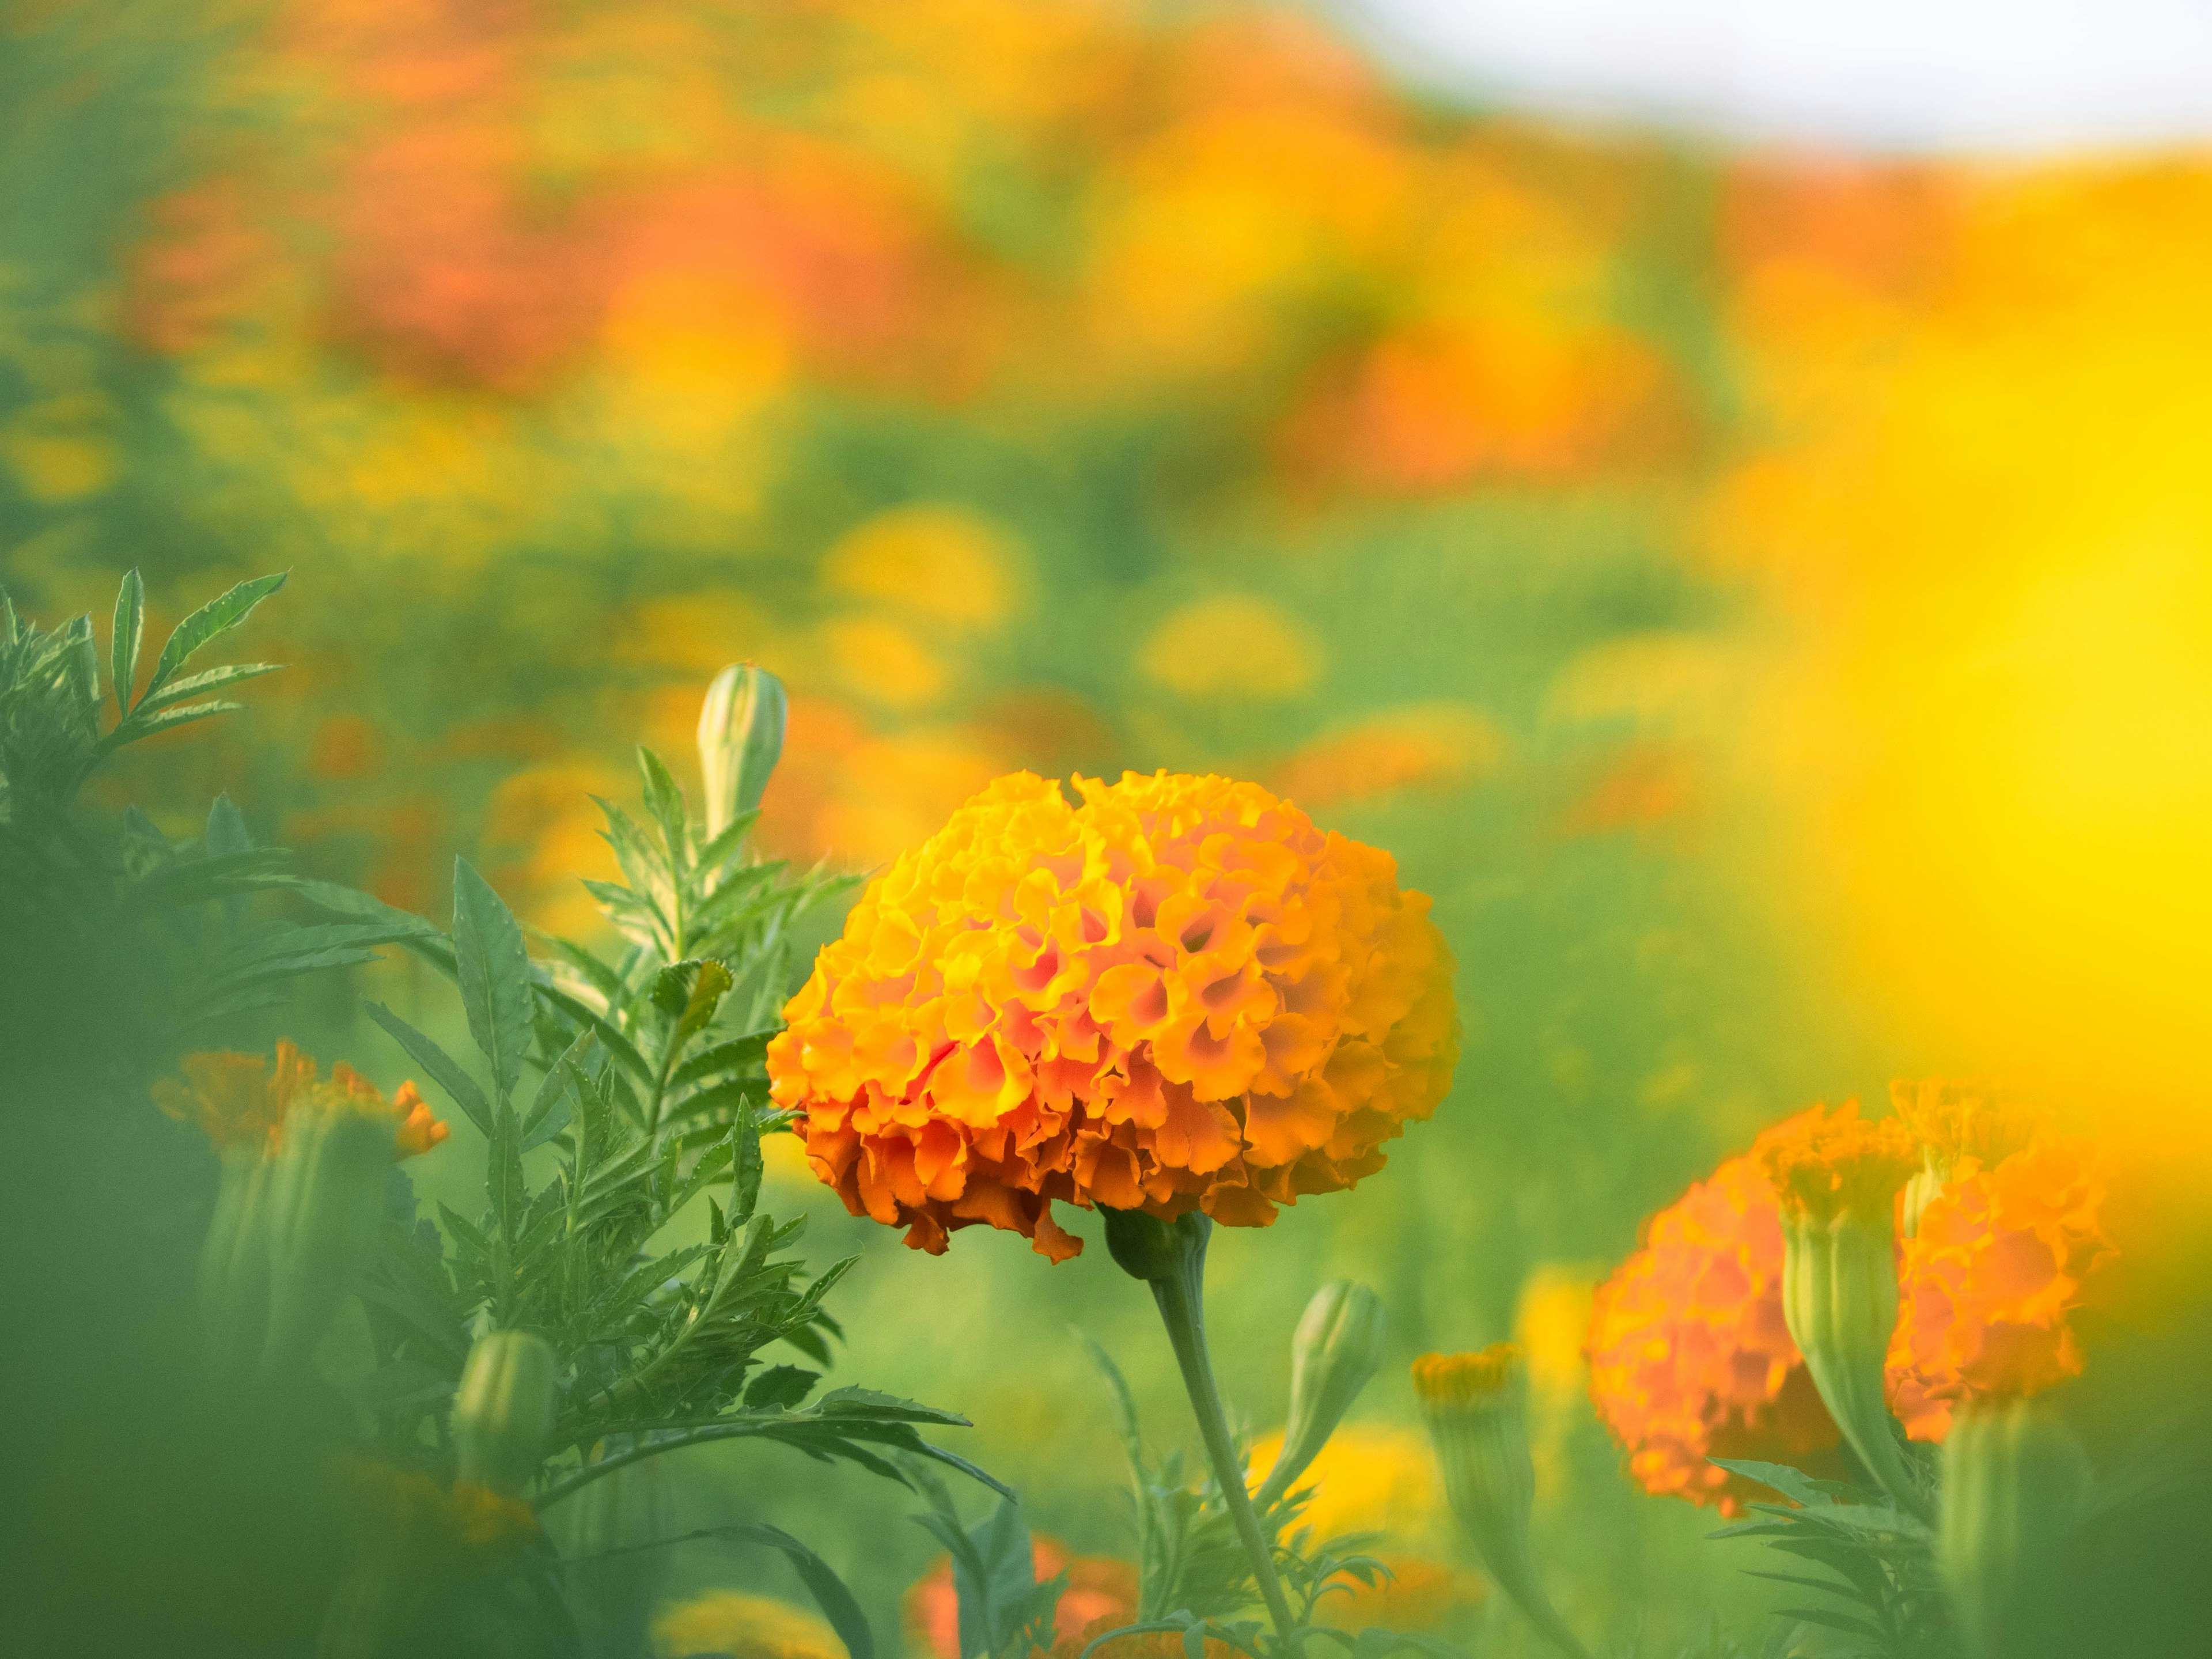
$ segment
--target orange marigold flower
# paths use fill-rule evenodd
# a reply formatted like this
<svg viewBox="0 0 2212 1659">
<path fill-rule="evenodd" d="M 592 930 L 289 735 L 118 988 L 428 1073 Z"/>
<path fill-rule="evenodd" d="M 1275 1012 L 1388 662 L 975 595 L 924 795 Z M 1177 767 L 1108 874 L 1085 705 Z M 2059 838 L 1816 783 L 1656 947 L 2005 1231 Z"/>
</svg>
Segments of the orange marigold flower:
<svg viewBox="0 0 2212 1659">
<path fill-rule="evenodd" d="M 1759 1164 L 1773 1139 L 1799 1134 L 1814 1114 L 1806 1112 L 1765 1133 L 1750 1154 L 1731 1159 L 1644 1224 L 1643 1245 L 1595 1291 L 1587 1346 L 1591 1395 L 1598 1414 L 1628 1453 L 1629 1474 L 1646 1490 L 1734 1511 L 1760 1492 L 1709 1462 L 1713 1456 L 1833 1466 L 1840 1438 L 1786 1327 L 1781 1297 L 1784 1241 L 1778 1202 Z"/>
<path fill-rule="evenodd" d="M 940 1252 L 951 1231 L 981 1222 L 1023 1233 L 1056 1261 L 1081 1247 L 1052 1219 L 1052 1200 L 1143 1210 L 1167 1220 L 1198 1208 L 1226 1224 L 1265 1224 L 1300 1194 L 1346 1188 L 1383 1165 L 1382 1144 L 1431 1112 L 1447 1089 L 1458 1045 L 1450 957 L 1421 894 L 1401 891 L 1389 854 L 1316 828 L 1304 813 L 1256 786 L 1212 776 L 1126 775 L 1116 785 L 1078 777 L 1075 806 L 1056 782 L 1024 773 L 1000 778 L 961 806 L 942 830 L 871 885 L 786 1012 L 788 1027 L 768 1049 L 774 1099 L 802 1112 L 810 1164 L 854 1212 L 907 1227 L 909 1245 Z"/>
<path fill-rule="evenodd" d="M 1045 1536 L 1031 1537 L 1033 1574 L 1041 1582 L 1066 1570 L 1069 1581 L 1055 1610 L 1055 1635 L 1060 1641 L 1079 1638 L 1090 1626 L 1103 1631 L 1132 1622 L 1136 1616 L 1139 1588 L 1136 1569 L 1128 1562 L 1109 1557 L 1071 1557 L 1063 1546 Z M 934 1655 L 937 1659 L 960 1659 L 958 1605 L 951 1557 L 942 1558 L 908 1593 L 905 1607 L 910 1650 Z"/>
<path fill-rule="evenodd" d="M 1899 1269 L 1900 1314 L 1887 1360 L 1887 1392 L 1893 1409 L 1915 1439 L 1941 1441 L 1948 1431 L 1956 1406 L 1991 1395 L 2026 1397 L 2081 1372 L 2084 1360 L 2070 1318 L 2116 1251 L 2106 1227 L 2110 1173 L 2104 1156 L 2087 1143 L 2059 1136 L 2045 1127 L 2027 1144 L 1985 1168 L 1970 1156 L 1960 1162 L 1956 1177 L 1924 1206 L 1914 1236 L 1902 1242 Z"/>
<path fill-rule="evenodd" d="M 259 1148 L 272 1155 L 281 1146 L 283 1122 L 295 1106 L 390 1116 L 394 1123 L 394 1157 L 404 1158 L 428 1151 L 449 1137 L 449 1127 L 434 1117 L 412 1082 L 404 1082 L 389 1101 L 368 1081 L 343 1062 L 334 1065 L 328 1079 L 319 1079 L 317 1064 L 289 1040 L 279 1040 L 273 1060 L 229 1051 L 196 1053 L 180 1061 L 184 1082 L 164 1079 L 153 1086 L 154 1101 L 165 1115 L 200 1127 L 219 1151 L 237 1147 Z"/>
<path fill-rule="evenodd" d="M 1896 1195 L 1919 1161 L 1912 1135 L 1899 1120 L 1861 1120 L 1856 1101 L 1837 1108 L 1813 1107 L 1760 1135 L 1752 1152 L 1762 1174 L 1785 1210 L 1827 1221 L 1844 1213 L 1887 1221 L 1893 1212 Z"/>
</svg>

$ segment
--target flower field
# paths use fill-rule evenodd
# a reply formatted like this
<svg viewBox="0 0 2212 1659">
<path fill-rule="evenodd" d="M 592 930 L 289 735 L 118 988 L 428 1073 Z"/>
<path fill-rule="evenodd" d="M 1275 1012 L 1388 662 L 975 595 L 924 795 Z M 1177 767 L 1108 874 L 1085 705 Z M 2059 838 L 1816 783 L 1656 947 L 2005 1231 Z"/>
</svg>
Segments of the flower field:
<svg viewBox="0 0 2212 1659">
<path fill-rule="evenodd" d="M 2212 1620 L 2198 1564 L 2212 1535 L 2212 1061 L 2203 1041 L 2212 792 L 2211 163 L 2191 153 L 1996 165 L 1796 156 L 1551 124 L 1408 90 L 1305 9 L 1109 0 L 0 4 L 0 1062 L 16 1437 L 0 1597 L 29 1652 L 1119 1659 L 2189 1654 Z"/>
</svg>

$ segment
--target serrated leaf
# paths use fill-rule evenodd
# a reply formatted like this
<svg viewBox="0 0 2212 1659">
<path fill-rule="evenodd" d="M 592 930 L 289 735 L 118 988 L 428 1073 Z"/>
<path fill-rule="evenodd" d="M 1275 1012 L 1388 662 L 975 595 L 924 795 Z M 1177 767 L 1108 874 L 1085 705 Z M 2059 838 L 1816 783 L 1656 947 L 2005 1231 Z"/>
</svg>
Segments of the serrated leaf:
<svg viewBox="0 0 2212 1659">
<path fill-rule="evenodd" d="M 111 650 L 111 678 L 118 720 L 128 714 L 143 631 L 144 611 L 144 584 L 139 569 L 134 567 L 125 575 L 118 595 L 112 625 Z"/>
<path fill-rule="evenodd" d="M 507 906 L 465 859 L 455 861 L 453 938 L 459 980 L 472 1036 L 489 1064 L 498 1099 L 509 1100 L 520 1084 L 523 1059 L 530 1042 L 532 987 L 530 966 L 520 928 Z"/>
<path fill-rule="evenodd" d="M 725 1072 L 757 1068 L 764 1063 L 766 1047 L 776 1033 L 774 1029 L 755 1032 L 711 1046 L 683 1062 L 670 1077 L 671 1088 L 686 1087 Z"/>
<path fill-rule="evenodd" d="M 281 671 L 285 665 L 257 663 L 226 665 L 175 680 L 157 690 L 150 688 L 133 708 L 131 722 L 136 734 L 154 729 L 160 724 L 155 715 L 192 696 Z M 227 708 L 236 708 L 238 704 L 223 704 Z"/>
<path fill-rule="evenodd" d="M 494 1129 L 491 1109 L 481 1088 L 440 1045 L 379 1002 L 365 1003 L 365 1010 L 431 1077 L 487 1139 Z"/>
<path fill-rule="evenodd" d="M 743 1397 L 745 1407 L 754 1409 L 788 1408 L 802 1403 L 821 1373 L 793 1365 L 779 1364 L 761 1372 L 748 1385 Z"/>
<path fill-rule="evenodd" d="M 240 582 L 185 618 L 170 635 L 147 683 L 149 696 L 162 688 L 186 659 L 209 642 L 242 623 L 260 602 L 283 586 L 289 573 L 279 573 Z"/>
<path fill-rule="evenodd" d="M 668 861 L 672 868 L 681 870 L 689 865 L 690 849 L 686 809 L 683 792 L 668 768 L 653 750 L 641 745 L 638 750 L 643 797 L 648 811 L 661 829 Z"/>
</svg>

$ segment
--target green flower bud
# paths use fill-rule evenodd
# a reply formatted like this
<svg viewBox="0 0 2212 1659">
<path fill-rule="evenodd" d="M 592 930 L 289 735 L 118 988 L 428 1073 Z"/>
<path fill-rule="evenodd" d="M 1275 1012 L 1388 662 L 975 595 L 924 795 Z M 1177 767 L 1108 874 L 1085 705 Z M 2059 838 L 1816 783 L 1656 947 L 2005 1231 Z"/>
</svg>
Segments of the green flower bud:
<svg viewBox="0 0 2212 1659">
<path fill-rule="evenodd" d="M 267 1195 L 272 1164 L 258 1142 L 229 1146 L 222 1153 L 221 1179 L 216 1206 L 200 1255 L 197 1277 L 197 1292 L 204 1341 L 206 1370 L 210 1382 L 228 1385 L 251 1375 L 259 1360 L 266 1333 L 270 1271 Z"/>
<path fill-rule="evenodd" d="M 1968 1650 L 1983 1659 L 2039 1652 L 2036 1633 L 2051 1626 L 2046 1602 L 2054 1590 L 2053 1565 L 2083 1514 L 2091 1478 L 2086 1454 L 2070 1428 L 2047 1409 L 2015 1398 L 1969 1406 L 1959 1411 L 1944 1446 L 1942 1499 L 1937 1533 L 1937 1556 Z"/>
<path fill-rule="evenodd" d="M 1832 1111 L 1817 1107 L 1763 1136 L 1753 1154 L 1779 1200 L 1785 1248 L 1782 1288 L 1785 1322 L 1822 1400 L 1858 1459 L 1899 1505 L 1924 1521 L 1933 1518 L 1924 1481 L 1911 1460 L 1886 1401 L 1885 1365 L 1899 1311 L 1893 1216 L 1898 1194 L 1917 1161 L 1911 1136 L 1899 1121 L 1862 1121 L 1853 1103 Z"/>
<path fill-rule="evenodd" d="M 1144 1212 L 1100 1206 L 1109 1251 L 1114 1261 L 1129 1275 L 1151 1284 L 1189 1276 L 1194 1255 L 1202 1276 L 1205 1246 L 1212 1225 L 1209 1218 L 1194 1211 L 1170 1223 Z"/>
<path fill-rule="evenodd" d="M 1924 1519 L 1931 1518 L 1923 1482 L 1911 1462 L 1886 1401 L 1885 1364 L 1899 1307 L 1893 1235 L 1886 1220 L 1864 1219 L 1848 1212 L 1826 1218 L 1784 1206 L 1783 1300 L 1785 1320 L 1823 1401 L 1860 1461 L 1900 1506 Z"/>
<path fill-rule="evenodd" d="M 1323 1285 L 1310 1300 L 1293 1336 L 1291 1378 L 1288 1415 L 1281 1452 L 1255 1499 L 1262 1509 L 1286 1492 L 1321 1452 L 1340 1420 L 1380 1365 L 1387 1334 L 1387 1317 L 1381 1300 L 1370 1288 L 1340 1279 Z"/>
<path fill-rule="evenodd" d="M 452 1407 L 450 1426 L 458 1456 L 457 1480 L 507 1497 L 519 1496 L 539 1468 L 555 1426 L 557 1407 L 557 1361 L 550 1346 L 537 1335 L 517 1330 L 495 1330 L 478 1338 L 469 1352 Z"/>
<path fill-rule="evenodd" d="M 1589 1659 L 1588 1652 L 1554 1608 L 1537 1574 L 1529 1530 L 1534 1490 L 1534 1468 L 1525 1427 L 1526 1372 L 1518 1346 L 1502 1343 L 1476 1353 L 1425 1355 L 1413 1363 L 1413 1383 L 1436 1449 L 1450 1507 L 1474 1544 L 1490 1576 L 1546 1638 L 1573 1659 Z"/>
<path fill-rule="evenodd" d="M 710 685 L 702 707 L 697 736 L 704 785 L 708 836 L 719 835 L 733 818 L 757 807 L 781 754 L 787 716 L 787 698 L 779 678 L 752 664 L 726 665 Z"/>
<path fill-rule="evenodd" d="M 393 1160 L 392 1121 L 383 1114 L 310 1103 L 295 1108 L 287 1115 L 280 1149 L 267 1170 L 265 1193 L 269 1286 L 268 1323 L 260 1358 L 264 1379 L 287 1377 L 309 1360 L 377 1235 Z"/>
</svg>

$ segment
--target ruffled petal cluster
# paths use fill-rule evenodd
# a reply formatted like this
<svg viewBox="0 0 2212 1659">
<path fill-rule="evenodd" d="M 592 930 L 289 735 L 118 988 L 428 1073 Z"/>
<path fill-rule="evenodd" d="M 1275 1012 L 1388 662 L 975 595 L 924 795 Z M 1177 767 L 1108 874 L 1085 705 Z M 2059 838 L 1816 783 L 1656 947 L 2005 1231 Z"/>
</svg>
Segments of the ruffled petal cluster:
<svg viewBox="0 0 2212 1659">
<path fill-rule="evenodd" d="M 1748 1155 L 1733 1158 L 1645 1224 L 1643 1244 L 1595 1294 L 1588 1344 L 1590 1391 L 1599 1415 L 1627 1452 L 1630 1475 L 1648 1492 L 1715 1504 L 1729 1514 L 1759 1492 L 1707 1461 L 1713 1456 L 1784 1462 L 1803 1468 L 1833 1458 L 1841 1438 L 1787 1329 L 1781 1298 L 1784 1238 L 1778 1196 L 1759 1166 L 1776 1142 L 1798 1139 L 1816 1122 L 1816 1108 L 1766 1132 Z"/>
<path fill-rule="evenodd" d="M 1346 1188 L 1383 1165 L 1382 1144 L 1431 1112 L 1447 1089 L 1458 1045 L 1450 957 L 1421 894 L 1401 892 L 1389 854 L 1316 828 L 1304 814 L 1258 787 L 1211 776 L 1126 775 L 1116 785 L 1079 777 L 1074 805 L 1056 782 L 1024 773 L 1000 778 L 957 810 L 945 828 L 871 885 L 786 1012 L 787 1028 L 768 1049 L 774 1098 L 802 1113 L 810 1164 L 854 1212 L 906 1227 L 910 1245 L 939 1252 L 951 1230 L 981 1222 L 1023 1233 L 1055 1260 L 1080 1248 L 1051 1218 L 1054 1200 L 1178 1216 L 1196 1207 L 1227 1224 L 1264 1224 L 1299 1194 Z"/>
<path fill-rule="evenodd" d="M 154 1085 L 154 1101 L 165 1115 L 198 1127 L 217 1149 L 258 1148 L 272 1157 L 281 1146 L 285 1119 L 295 1107 L 388 1116 L 393 1123 L 395 1158 L 403 1158 L 427 1152 L 449 1137 L 449 1126 L 435 1119 L 411 1081 L 404 1082 L 390 1099 L 343 1061 L 334 1066 L 327 1079 L 319 1078 L 317 1064 L 288 1040 L 279 1040 L 273 1060 L 228 1050 L 188 1054 L 179 1064 L 185 1080 L 164 1079 Z"/>
<path fill-rule="evenodd" d="M 1862 1120 L 1856 1101 L 1837 1108 L 1814 1106 L 1762 1134 L 1752 1152 L 1761 1173 L 1785 1210 L 1826 1222 L 1845 1213 L 1887 1224 L 1893 1212 L 1895 1198 L 1919 1160 L 1911 1133 L 1898 1119 Z"/>
<path fill-rule="evenodd" d="M 1914 1236 L 1902 1242 L 1899 1261 L 1900 1314 L 1887 1358 L 1887 1389 L 1892 1407 L 1913 1438 L 1940 1442 L 1959 1403 L 1989 1395 L 2032 1395 L 2083 1370 L 2083 1358 L 2072 1321 L 2100 1272 L 2117 1254 L 2107 1228 L 2110 1173 L 2106 1158 L 2088 1143 L 2059 1135 L 2050 1125 L 2008 1110 L 2001 1136 L 1983 1133 L 1994 1119 L 1981 1097 L 1963 1095 L 1966 1121 L 1928 1124 L 1931 1147 L 1947 1160 L 1949 1180 L 1920 1212 Z"/>
</svg>

